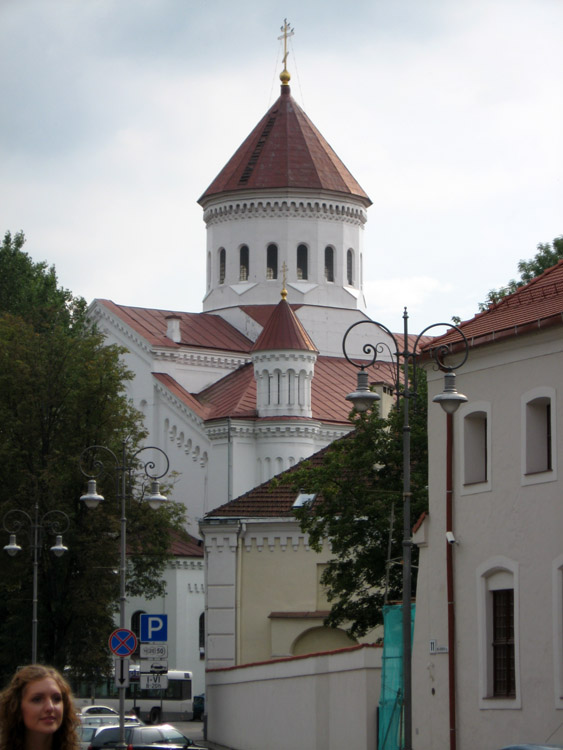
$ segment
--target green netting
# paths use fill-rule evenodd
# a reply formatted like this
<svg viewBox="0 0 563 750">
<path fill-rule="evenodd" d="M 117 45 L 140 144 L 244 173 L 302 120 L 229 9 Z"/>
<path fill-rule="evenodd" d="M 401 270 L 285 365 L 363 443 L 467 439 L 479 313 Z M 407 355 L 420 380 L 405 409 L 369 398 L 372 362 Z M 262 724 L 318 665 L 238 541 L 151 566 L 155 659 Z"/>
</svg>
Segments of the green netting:
<svg viewBox="0 0 563 750">
<path fill-rule="evenodd" d="M 378 750 L 399 750 L 403 747 L 401 718 L 403 702 L 403 664 L 402 605 L 385 605 L 383 609 L 384 629 L 384 639 L 382 663 L 382 676 L 381 693 L 379 707 L 379 727 Z M 411 644 L 414 628 L 415 605 L 411 604 Z"/>
</svg>

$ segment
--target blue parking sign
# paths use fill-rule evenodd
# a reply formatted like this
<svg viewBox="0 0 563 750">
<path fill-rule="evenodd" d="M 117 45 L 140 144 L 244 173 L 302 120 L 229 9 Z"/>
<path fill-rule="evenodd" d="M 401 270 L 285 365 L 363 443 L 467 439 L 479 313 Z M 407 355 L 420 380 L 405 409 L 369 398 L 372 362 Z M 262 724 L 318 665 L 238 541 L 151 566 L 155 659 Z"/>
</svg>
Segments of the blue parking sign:
<svg viewBox="0 0 563 750">
<path fill-rule="evenodd" d="M 140 642 L 165 642 L 168 640 L 167 635 L 167 615 L 163 614 L 159 615 L 145 614 L 141 614 L 140 619 Z"/>
</svg>

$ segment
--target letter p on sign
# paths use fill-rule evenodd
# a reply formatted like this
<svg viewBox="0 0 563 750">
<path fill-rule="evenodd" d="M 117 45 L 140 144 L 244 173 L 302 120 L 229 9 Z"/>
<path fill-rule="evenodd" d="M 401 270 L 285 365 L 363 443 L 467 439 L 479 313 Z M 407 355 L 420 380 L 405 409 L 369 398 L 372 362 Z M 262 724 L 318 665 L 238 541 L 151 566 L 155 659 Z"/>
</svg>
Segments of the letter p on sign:
<svg viewBox="0 0 563 750">
<path fill-rule="evenodd" d="M 142 614 L 140 617 L 140 642 L 165 642 L 168 640 L 167 635 L 167 615 L 164 614 L 160 615 Z"/>
</svg>

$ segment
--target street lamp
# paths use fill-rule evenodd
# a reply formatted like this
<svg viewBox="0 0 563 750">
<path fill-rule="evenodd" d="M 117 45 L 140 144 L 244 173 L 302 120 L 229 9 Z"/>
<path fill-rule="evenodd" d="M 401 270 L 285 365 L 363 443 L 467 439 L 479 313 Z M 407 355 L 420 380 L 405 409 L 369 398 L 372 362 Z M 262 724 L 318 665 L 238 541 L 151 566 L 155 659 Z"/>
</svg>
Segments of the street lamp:
<svg viewBox="0 0 563 750">
<path fill-rule="evenodd" d="M 97 492 L 96 479 L 104 473 L 105 465 L 99 455 L 104 455 L 113 460 L 116 484 L 116 496 L 121 502 L 120 567 L 120 628 L 125 628 L 126 580 L 126 532 L 127 528 L 126 505 L 127 491 L 131 484 L 133 474 L 139 474 L 150 480 L 150 493 L 145 497 L 151 508 L 156 509 L 162 506 L 168 499 L 160 493 L 159 481 L 169 470 L 169 458 L 163 450 L 155 446 L 146 446 L 127 457 L 127 444 L 124 439 L 120 458 L 107 446 L 95 445 L 87 447 L 82 453 L 79 460 L 81 473 L 88 478 L 88 490 L 80 499 L 91 509 L 96 509 L 105 498 Z M 125 686 L 119 685 L 119 720 L 120 730 L 118 747 L 126 748 L 124 728 L 125 702 Z M 157 471 L 157 463 L 153 460 L 144 462 L 137 458 L 145 451 L 153 451 L 161 455 L 164 460 L 164 471 Z"/>
<path fill-rule="evenodd" d="M 460 333 L 465 349 L 460 361 L 453 365 L 446 364 L 445 359 L 453 350 L 445 345 L 429 350 L 438 368 L 444 372 L 444 391 L 433 398 L 433 402 L 439 403 L 446 413 L 452 414 L 468 399 L 456 390 L 454 369 L 461 367 L 467 359 L 469 347 L 466 337 L 458 327 L 447 323 L 436 323 L 428 326 L 417 336 L 413 347 L 409 350 L 408 315 L 405 307 L 403 317 L 404 328 L 401 347 L 394 334 L 383 324 L 370 320 L 361 320 L 351 325 L 344 334 L 342 345 L 345 359 L 358 369 L 356 391 L 345 396 L 358 412 L 368 411 L 380 399 L 379 395 L 369 389 L 367 368 L 373 365 L 381 353 L 387 351 L 395 361 L 394 388 L 398 406 L 401 396 L 404 401 L 403 441 L 403 588 L 402 609 L 404 750 L 412 750 L 412 690 L 411 603 L 411 579 L 412 575 L 411 552 L 412 545 L 411 536 L 410 505 L 411 496 L 409 399 L 417 397 L 417 361 L 421 354 L 418 349 L 421 338 L 432 328 L 441 327 L 453 328 Z M 395 349 L 394 353 L 384 341 L 374 344 L 366 343 L 362 350 L 370 359 L 361 363 L 351 358 L 346 348 L 347 339 L 352 330 L 363 324 L 374 325 L 389 336 Z"/>
<path fill-rule="evenodd" d="M 27 531 L 30 547 L 33 557 L 33 586 L 32 609 L 32 663 L 37 663 L 38 598 L 38 569 L 40 553 L 42 546 L 43 531 L 53 534 L 55 538 L 55 544 L 49 549 L 55 556 L 59 557 L 67 551 L 67 547 L 63 544 L 62 536 L 69 528 L 70 520 L 67 514 L 59 510 L 50 510 L 39 518 L 39 504 L 36 499 L 32 516 L 22 509 L 11 509 L 3 516 L 3 525 L 5 530 L 10 536 L 10 542 L 3 548 L 10 556 L 14 556 L 20 552 L 22 548 L 17 544 L 16 535 L 23 530 Z"/>
</svg>

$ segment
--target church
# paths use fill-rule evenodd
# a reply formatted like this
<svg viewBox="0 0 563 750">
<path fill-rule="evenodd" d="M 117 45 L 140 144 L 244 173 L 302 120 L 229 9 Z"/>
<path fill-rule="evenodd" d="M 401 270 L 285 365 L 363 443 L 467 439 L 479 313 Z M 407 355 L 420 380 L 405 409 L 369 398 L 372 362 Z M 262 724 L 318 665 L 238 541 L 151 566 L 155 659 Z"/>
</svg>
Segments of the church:
<svg viewBox="0 0 563 750">
<path fill-rule="evenodd" d="M 148 443 L 160 447 L 168 455 L 175 482 L 170 498 L 186 505 L 187 529 L 194 539 L 199 536 L 199 521 L 208 513 L 259 486 L 348 433 L 350 405 L 344 397 L 356 388 L 356 368 L 342 355 L 342 338 L 352 324 L 366 319 L 362 272 L 364 229 L 371 200 L 290 93 L 290 73 L 283 64 L 280 95 L 199 199 L 207 232 L 206 255 L 207 274 L 202 313 L 125 306 L 106 299 L 95 299 L 88 313 L 109 342 L 125 347 L 124 361 L 135 376 L 127 387 L 134 406 L 144 414 Z M 199 633 L 204 609 L 202 552 L 193 544 L 191 559 L 177 564 L 189 572 L 192 606 L 180 608 L 189 622 L 170 628 L 177 644 L 168 650 L 175 667 L 203 670 L 204 644 L 196 636 L 183 646 L 181 632 Z M 359 327 L 372 329 L 351 341 L 352 355 L 362 360 L 366 334 L 372 345 L 385 342 L 384 332 L 374 334 L 372 326 Z M 389 373 L 383 364 L 370 370 L 375 386 L 390 404 Z M 170 606 L 171 602 L 129 602 L 129 615 Z"/>
</svg>

